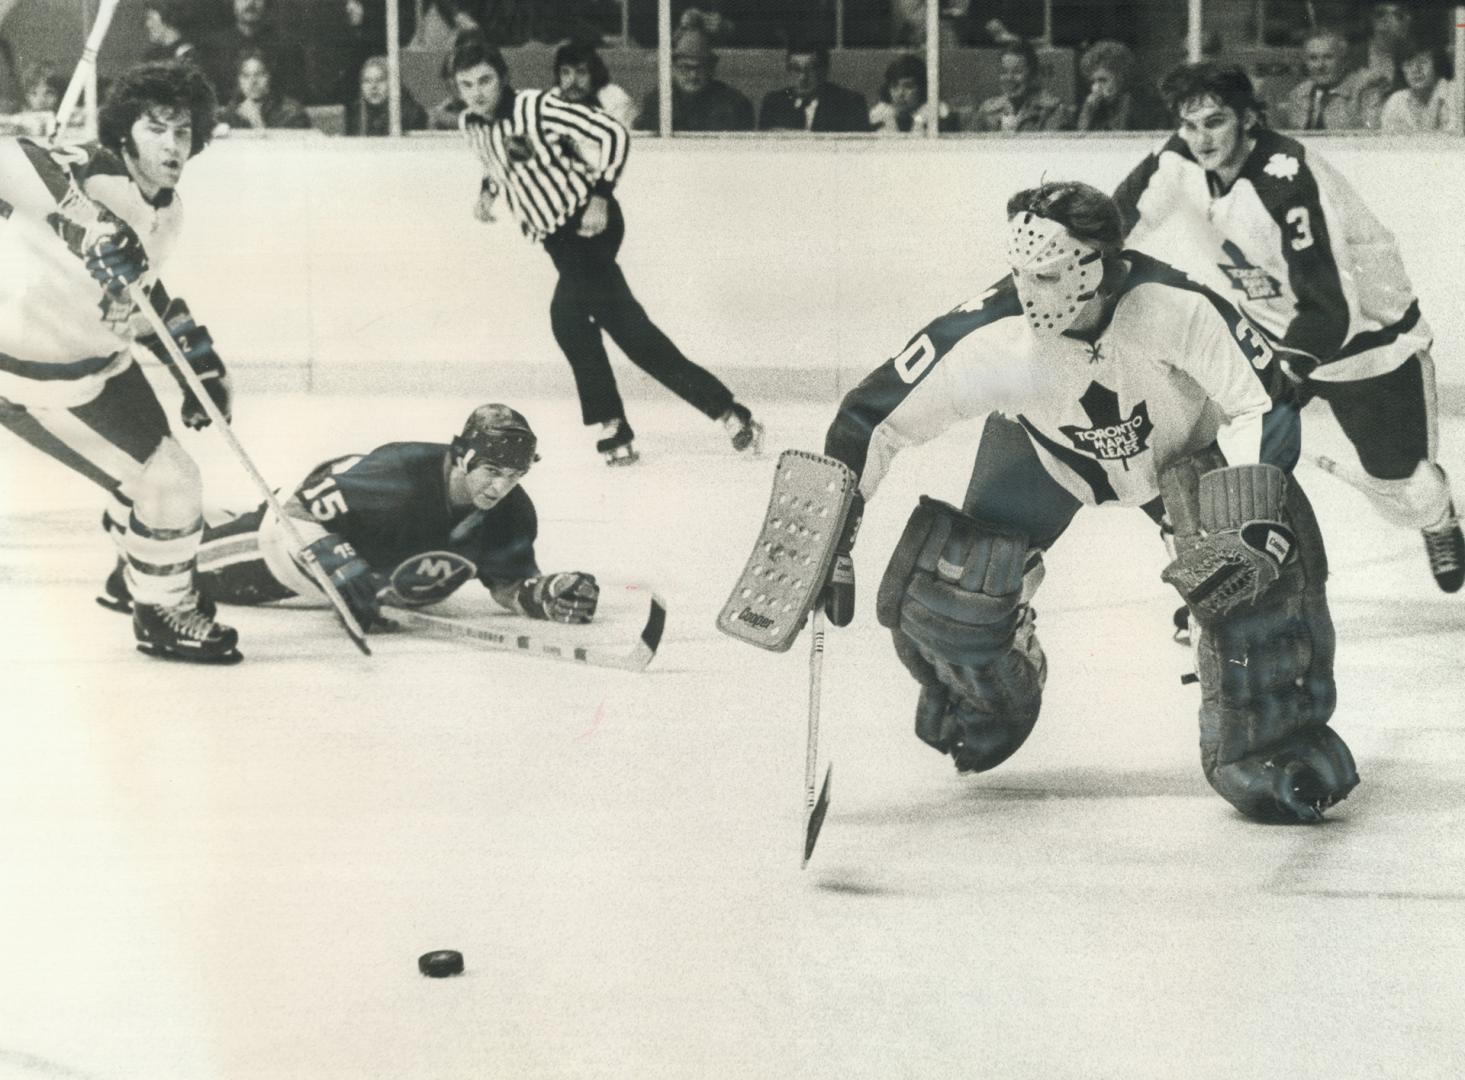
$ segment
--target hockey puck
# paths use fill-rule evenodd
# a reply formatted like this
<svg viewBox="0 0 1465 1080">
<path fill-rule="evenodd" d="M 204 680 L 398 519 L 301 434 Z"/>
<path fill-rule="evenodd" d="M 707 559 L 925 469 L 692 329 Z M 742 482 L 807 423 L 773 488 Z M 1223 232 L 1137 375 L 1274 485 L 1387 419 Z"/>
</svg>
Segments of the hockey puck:
<svg viewBox="0 0 1465 1080">
<path fill-rule="evenodd" d="M 453 950 L 436 950 L 424 954 L 418 958 L 418 968 L 423 975 L 434 978 L 442 978 L 461 974 L 464 970 L 464 960 L 461 953 Z"/>
</svg>

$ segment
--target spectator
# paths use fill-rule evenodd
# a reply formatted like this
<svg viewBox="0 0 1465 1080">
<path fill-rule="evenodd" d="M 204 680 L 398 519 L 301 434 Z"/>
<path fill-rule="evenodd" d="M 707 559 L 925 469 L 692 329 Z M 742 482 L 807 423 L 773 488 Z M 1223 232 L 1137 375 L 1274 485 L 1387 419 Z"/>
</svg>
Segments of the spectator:
<svg viewBox="0 0 1465 1080">
<path fill-rule="evenodd" d="M 600 109 L 628 129 L 632 127 L 636 112 L 634 101 L 623 88 L 611 82 L 607 66 L 593 45 L 567 41 L 556 50 L 553 66 L 555 85 L 550 94 L 572 102 Z"/>
<path fill-rule="evenodd" d="M 194 24 L 194 9 L 189 0 L 148 0 L 144 7 L 144 25 L 149 44 L 142 57 L 143 61 L 159 61 L 189 59 L 197 60 L 195 44 L 190 34 Z"/>
<path fill-rule="evenodd" d="M 747 96 L 714 77 L 717 59 L 704 30 L 686 29 L 678 32 L 673 39 L 672 56 L 672 124 L 675 131 L 751 131 L 755 128 L 753 107 Z M 660 108 L 658 91 L 654 88 L 644 99 L 636 126 L 640 130 L 656 130 L 659 125 Z"/>
<path fill-rule="evenodd" d="M 1019 132 L 1068 129 L 1072 123 L 1072 109 L 1042 87 L 1040 65 L 1033 45 L 1017 40 L 1005 46 L 1001 52 L 999 77 L 1002 93 L 981 103 L 974 118 L 974 130 L 987 132 Z"/>
<path fill-rule="evenodd" d="M 478 32 L 489 44 L 514 45 L 532 41 L 552 41 L 568 38 L 599 42 L 600 30 L 595 21 L 593 7 L 587 0 L 433 0 L 434 4 L 457 32 Z M 403 0 L 405 7 L 412 0 Z"/>
<path fill-rule="evenodd" d="M 1401 73 L 1402 51 L 1411 45 L 1413 15 L 1407 4 L 1394 2 L 1372 3 L 1370 11 L 1370 35 L 1366 43 L 1365 70 L 1372 72 L 1381 84 L 1386 84 L 1393 90 L 1403 89 L 1405 83 Z"/>
<path fill-rule="evenodd" d="M 871 129 L 883 133 L 893 134 L 897 133 L 924 134 L 929 130 L 931 110 L 928 100 L 927 70 L 924 58 L 916 55 L 904 55 L 896 58 L 887 67 L 881 89 L 879 103 L 872 108 L 869 115 Z M 938 105 L 938 126 L 941 131 L 957 130 L 955 118 L 944 102 Z"/>
<path fill-rule="evenodd" d="M 287 128 L 304 129 L 312 126 L 308 115 L 301 104 L 293 98 L 273 92 L 271 71 L 263 54 L 255 49 L 242 54 L 236 78 L 236 89 L 233 97 L 221 115 L 222 121 L 233 128 L 265 129 L 270 128 Z"/>
<path fill-rule="evenodd" d="M 272 14 L 272 0 L 232 0 L 234 19 L 230 25 L 213 30 L 199 45 L 199 62 L 216 89 L 233 86 L 242 55 L 251 49 L 262 54 L 270 71 L 275 73 L 279 92 L 306 101 L 304 54 L 300 48 L 276 23 Z"/>
<path fill-rule="evenodd" d="M 869 132 L 868 105 L 864 95 L 828 81 L 829 51 L 825 45 L 794 41 L 786 49 L 786 69 L 791 78 L 790 86 L 766 94 L 760 105 L 759 130 L 791 130 L 821 132 Z"/>
<path fill-rule="evenodd" d="M 1168 129 L 1172 123 L 1169 112 L 1156 89 L 1137 75 L 1137 59 L 1128 47 L 1118 41 L 1097 41 L 1085 51 L 1080 62 L 1080 71 L 1091 87 L 1079 113 L 1077 129 L 1083 131 L 1138 131 Z"/>
<path fill-rule="evenodd" d="M 349 136 L 385 136 L 390 134 L 389 108 L 390 82 L 386 57 L 371 57 L 363 64 L 360 74 L 358 98 L 347 106 L 345 118 L 345 134 Z M 426 111 L 403 86 L 401 94 L 401 123 L 403 132 L 426 129 L 428 121 Z"/>
<path fill-rule="evenodd" d="M 695 0 L 694 4 L 681 12 L 677 22 L 677 29 L 698 29 L 704 31 L 712 43 L 720 45 L 730 42 L 734 34 L 735 24 L 727 15 L 724 0 Z"/>
<path fill-rule="evenodd" d="M 1446 56 L 1423 39 L 1414 38 L 1401 49 L 1402 73 L 1406 86 L 1390 95 L 1382 108 L 1380 126 L 1386 133 L 1409 133 L 1425 131 L 1461 131 L 1461 125 L 1456 112 L 1452 65 Z"/>
<path fill-rule="evenodd" d="M 1288 94 L 1282 105 L 1279 126 L 1309 130 L 1377 128 L 1383 100 L 1390 84 L 1377 73 L 1362 69 L 1349 72 L 1346 63 L 1347 42 L 1342 33 L 1336 29 L 1321 28 L 1309 35 L 1304 44 L 1304 54 L 1309 76 Z"/>
<path fill-rule="evenodd" d="M 67 79 L 47 65 L 33 65 L 23 69 L 20 80 L 20 89 L 23 99 L 20 110 L 12 114 L 0 117 L 0 134 L 39 137 L 48 134 L 56 111 L 65 92 Z M 85 122 L 84 113 L 79 109 L 72 117 L 71 125 L 79 125 Z"/>
<path fill-rule="evenodd" d="M 360 69 L 370 57 L 385 55 L 388 49 L 386 15 L 387 0 L 336 0 L 336 18 L 329 27 L 329 34 L 334 43 L 332 50 L 335 73 L 329 97 L 334 102 L 347 104 L 355 97 Z M 411 41 L 416 31 L 416 2 L 399 2 L 398 45 L 405 46 Z"/>
<path fill-rule="evenodd" d="M 901 46 L 925 44 L 927 27 L 926 0 L 891 0 L 892 29 L 892 45 Z M 943 0 L 939 5 L 938 40 L 941 48 L 952 48 L 965 44 L 963 30 L 973 0 Z"/>
</svg>

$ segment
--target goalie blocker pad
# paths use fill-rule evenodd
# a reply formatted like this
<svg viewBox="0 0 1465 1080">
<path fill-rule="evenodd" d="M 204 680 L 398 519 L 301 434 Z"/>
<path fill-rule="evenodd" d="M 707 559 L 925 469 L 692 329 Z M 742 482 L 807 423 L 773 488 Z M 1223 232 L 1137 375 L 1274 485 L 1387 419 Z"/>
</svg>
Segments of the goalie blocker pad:
<svg viewBox="0 0 1465 1080">
<path fill-rule="evenodd" d="M 1295 538 L 1295 551 L 1282 564 L 1275 581 L 1254 598 L 1222 614 L 1202 613 L 1192 604 L 1193 625 L 1198 628 L 1196 664 L 1201 687 L 1200 740 L 1203 770 L 1213 788 L 1247 816 L 1263 821 L 1292 823 L 1320 821 L 1324 810 L 1344 798 L 1358 782 L 1355 764 L 1344 741 L 1328 726 L 1337 697 L 1333 672 L 1335 639 L 1325 593 L 1327 562 L 1322 537 L 1308 499 L 1294 476 L 1286 484 L 1285 503 L 1276 515 Z M 1203 477 L 1227 466 L 1215 446 L 1169 465 L 1160 475 L 1161 496 L 1175 529 L 1176 550 L 1181 558 L 1205 542 L 1205 530 L 1218 517 L 1218 507 L 1206 505 Z"/>
<path fill-rule="evenodd" d="M 767 512 L 752 552 L 715 624 L 722 632 L 758 647 L 780 652 L 790 649 L 828 577 L 842 531 L 857 490 L 857 476 L 848 466 L 833 458 L 805 450 L 784 450 L 777 463 Z"/>
</svg>

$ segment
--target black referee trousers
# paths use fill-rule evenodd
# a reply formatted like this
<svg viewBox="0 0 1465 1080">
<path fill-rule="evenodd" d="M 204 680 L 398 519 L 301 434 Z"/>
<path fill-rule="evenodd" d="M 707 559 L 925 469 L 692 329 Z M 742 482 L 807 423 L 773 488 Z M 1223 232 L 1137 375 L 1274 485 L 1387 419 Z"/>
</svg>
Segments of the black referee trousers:
<svg viewBox="0 0 1465 1080">
<path fill-rule="evenodd" d="M 692 361 L 653 323 L 633 294 L 616 259 L 626 230 L 619 202 L 608 196 L 608 225 L 597 237 L 578 236 L 579 213 L 543 242 L 560 276 L 550 306 L 552 332 L 573 370 L 585 425 L 626 418 L 624 408 L 600 333 L 603 329 L 635 365 L 710 418 L 719 419 L 732 405 L 733 394 L 719 379 Z"/>
</svg>

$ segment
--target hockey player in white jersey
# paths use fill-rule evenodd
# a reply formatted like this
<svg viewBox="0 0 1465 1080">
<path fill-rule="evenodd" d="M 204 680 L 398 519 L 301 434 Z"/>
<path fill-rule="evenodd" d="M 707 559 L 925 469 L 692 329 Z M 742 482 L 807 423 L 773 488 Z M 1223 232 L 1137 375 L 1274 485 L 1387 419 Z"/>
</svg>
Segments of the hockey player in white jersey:
<svg viewBox="0 0 1465 1080">
<path fill-rule="evenodd" d="M 224 369 L 205 328 L 196 326 L 182 300 L 168 298 L 156 270 L 177 241 L 182 209 L 175 188 L 188 161 L 209 143 L 217 105 L 213 89 L 195 67 L 182 62 L 140 64 L 118 77 L 99 113 L 99 145 L 50 148 L 24 138 L 0 141 L 0 425 L 102 487 L 111 496 L 103 521 L 123 560 L 116 574 L 133 599 L 133 629 L 140 649 L 159 657 L 219 663 L 239 660 L 236 632 L 215 622 L 193 587 L 194 564 L 202 528 L 202 484 L 196 464 L 170 433 L 168 417 L 134 359 L 136 351 L 150 352 L 171 366 L 167 352 L 133 305 L 127 286 L 140 282 L 215 402 L 227 416 L 229 393 Z M 185 387 L 182 420 L 192 428 L 209 423 L 203 407 Z"/>
<path fill-rule="evenodd" d="M 1197 239 L 1179 262 L 1188 269 L 1223 273 L 1241 310 L 1264 332 L 1296 384 L 1299 405 L 1315 396 L 1327 401 L 1369 478 L 1367 495 L 1386 520 L 1421 531 L 1433 575 L 1442 591 L 1455 592 L 1465 583 L 1465 544 L 1446 476 L 1436 461 L 1437 433 L 1432 338 L 1393 238 L 1341 176 L 1309 147 L 1265 127 L 1265 111 L 1244 71 L 1234 66 L 1207 63 L 1180 66 L 1163 79 L 1162 89 L 1178 120 L 1178 132 L 1133 170 L 1115 193 L 1132 247 L 1155 227 L 1178 217 Z"/>
<path fill-rule="evenodd" d="M 856 471 L 860 489 L 822 601 L 833 623 L 845 626 L 853 614 L 854 573 L 849 554 L 863 501 L 874 495 L 896 451 L 934 437 L 959 421 L 988 415 L 962 509 L 923 497 L 897 545 L 877 593 L 877 617 L 893 631 L 896 651 L 921 686 L 915 732 L 966 771 L 990 769 L 1019 748 L 1036 722 L 1047 672 L 1030 602 L 1042 579 L 1044 557 L 1082 506 L 1129 505 L 1174 523 L 1178 553 L 1161 575 L 1179 589 L 1200 626 L 1201 738 L 1203 770 L 1215 789 L 1243 812 L 1262 821 L 1311 822 L 1352 789 L 1358 777 L 1347 747 L 1327 725 L 1334 707 L 1333 638 L 1324 591 L 1326 566 L 1322 543 L 1302 489 L 1285 472 L 1296 459 L 1296 412 L 1271 409 L 1269 385 L 1277 376 L 1273 352 L 1253 327 L 1227 302 L 1155 258 L 1122 249 L 1119 210 L 1107 195 L 1083 183 L 1055 183 L 1018 193 L 1008 202 L 1010 277 L 926 327 L 847 395 L 827 435 L 825 452 Z"/>
</svg>

